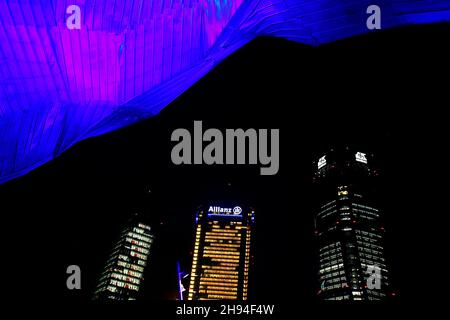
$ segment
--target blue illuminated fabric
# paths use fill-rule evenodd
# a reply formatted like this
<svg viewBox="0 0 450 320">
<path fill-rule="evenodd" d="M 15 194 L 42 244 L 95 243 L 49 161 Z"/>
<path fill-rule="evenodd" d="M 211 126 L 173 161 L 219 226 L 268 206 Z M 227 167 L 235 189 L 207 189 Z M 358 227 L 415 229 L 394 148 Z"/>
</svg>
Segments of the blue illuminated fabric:
<svg viewBox="0 0 450 320">
<path fill-rule="evenodd" d="M 369 14 L 365 11 L 369 5 L 376 4 L 381 8 L 382 29 L 414 24 L 445 22 L 450 21 L 450 1 L 380 0 L 375 1 L 351 0 L 95 0 L 0 0 L 0 183 L 19 176 L 56 157 L 80 140 L 99 135 L 137 122 L 155 115 L 225 58 L 257 36 L 275 36 L 310 45 L 317 45 L 369 32 L 366 23 Z M 70 15 L 66 10 L 71 5 L 79 5 L 81 21 L 80 29 L 69 29 L 65 23 Z"/>
</svg>

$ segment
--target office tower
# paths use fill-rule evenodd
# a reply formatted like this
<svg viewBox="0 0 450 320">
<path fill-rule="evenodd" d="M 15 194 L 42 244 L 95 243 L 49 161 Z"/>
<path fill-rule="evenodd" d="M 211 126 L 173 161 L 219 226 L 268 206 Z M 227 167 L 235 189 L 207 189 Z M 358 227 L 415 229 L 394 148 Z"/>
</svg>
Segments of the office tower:
<svg viewBox="0 0 450 320">
<path fill-rule="evenodd" d="M 374 163 L 374 157 L 364 152 L 346 147 L 331 150 L 317 159 L 315 163 L 314 183 L 317 207 L 315 214 L 315 233 L 318 239 L 319 251 L 319 270 L 318 274 L 320 287 L 317 295 L 324 300 L 380 300 L 386 298 L 389 291 L 390 281 L 384 254 L 384 229 L 382 219 L 382 212 L 378 204 L 377 186 L 379 174 Z"/>
<path fill-rule="evenodd" d="M 128 223 L 121 234 L 119 240 L 110 255 L 100 279 L 94 295 L 94 299 L 131 300 L 135 300 L 142 285 L 144 272 L 148 262 L 148 259 L 154 238 L 149 225 L 143 222 L 142 218 L 137 213 Z"/>
<path fill-rule="evenodd" d="M 228 207 L 223 207 L 212 205 L 198 210 L 196 221 L 196 231 L 191 274 L 189 288 L 188 300 L 248 300 L 248 289 L 251 252 L 252 230 L 254 223 L 254 211 L 250 209 L 244 211 L 240 206 Z"/>
</svg>

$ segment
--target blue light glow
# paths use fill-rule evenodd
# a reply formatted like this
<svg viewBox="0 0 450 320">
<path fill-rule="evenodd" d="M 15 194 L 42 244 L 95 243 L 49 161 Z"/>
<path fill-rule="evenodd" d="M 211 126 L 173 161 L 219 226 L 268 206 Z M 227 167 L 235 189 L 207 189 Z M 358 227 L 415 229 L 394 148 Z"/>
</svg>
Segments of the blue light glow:
<svg viewBox="0 0 450 320">
<path fill-rule="evenodd" d="M 242 215 L 230 214 L 208 214 L 208 217 L 219 217 L 236 218 L 241 218 L 242 220 Z"/>
</svg>

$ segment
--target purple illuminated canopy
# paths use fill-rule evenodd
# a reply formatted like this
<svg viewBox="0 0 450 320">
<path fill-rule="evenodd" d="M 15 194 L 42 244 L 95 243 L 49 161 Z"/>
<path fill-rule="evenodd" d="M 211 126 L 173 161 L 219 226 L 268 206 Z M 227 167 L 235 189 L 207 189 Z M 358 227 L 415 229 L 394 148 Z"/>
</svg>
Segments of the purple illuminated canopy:
<svg viewBox="0 0 450 320">
<path fill-rule="evenodd" d="M 366 28 L 367 6 L 375 4 L 381 8 L 383 29 L 417 23 L 429 23 L 450 21 L 450 1 L 388 0 L 369 1 L 359 0 L 108 0 L 0 0 L 0 183 L 22 175 L 59 155 L 78 141 L 126 126 L 155 115 L 227 56 L 257 36 L 276 36 L 311 45 L 317 45 L 372 31 Z M 67 21 L 74 12 L 66 9 L 73 4 L 80 8 L 80 27 L 73 29 L 68 28 Z"/>
</svg>

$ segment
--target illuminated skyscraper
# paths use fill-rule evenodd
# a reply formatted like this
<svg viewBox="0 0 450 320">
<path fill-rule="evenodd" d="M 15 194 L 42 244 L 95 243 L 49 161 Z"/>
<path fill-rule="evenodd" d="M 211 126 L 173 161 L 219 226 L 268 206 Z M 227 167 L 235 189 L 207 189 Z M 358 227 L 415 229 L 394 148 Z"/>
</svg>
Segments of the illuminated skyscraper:
<svg viewBox="0 0 450 320">
<path fill-rule="evenodd" d="M 100 279 L 94 295 L 94 299 L 131 300 L 135 300 L 142 285 L 144 272 L 154 238 L 150 226 L 139 219 L 139 215 L 135 215 L 130 221 L 122 233 L 118 242 L 110 255 Z"/>
<path fill-rule="evenodd" d="M 318 294 L 322 300 L 380 300 L 387 297 L 390 285 L 389 273 L 387 269 L 384 253 L 384 228 L 382 222 L 382 214 L 377 202 L 377 181 L 378 173 L 373 164 L 373 156 L 348 148 L 343 148 L 330 151 L 315 162 L 315 183 L 317 199 L 317 208 L 315 216 L 315 232 L 318 239 L 319 249 L 319 270 L 318 274 L 320 287 Z"/>
<path fill-rule="evenodd" d="M 197 222 L 191 275 L 190 279 L 188 300 L 213 300 L 217 299 L 238 300 L 247 300 L 251 251 L 251 244 L 252 228 L 254 221 L 254 210 L 244 210 L 238 206 L 227 208 L 215 206 L 199 209 L 197 216 Z"/>
</svg>

